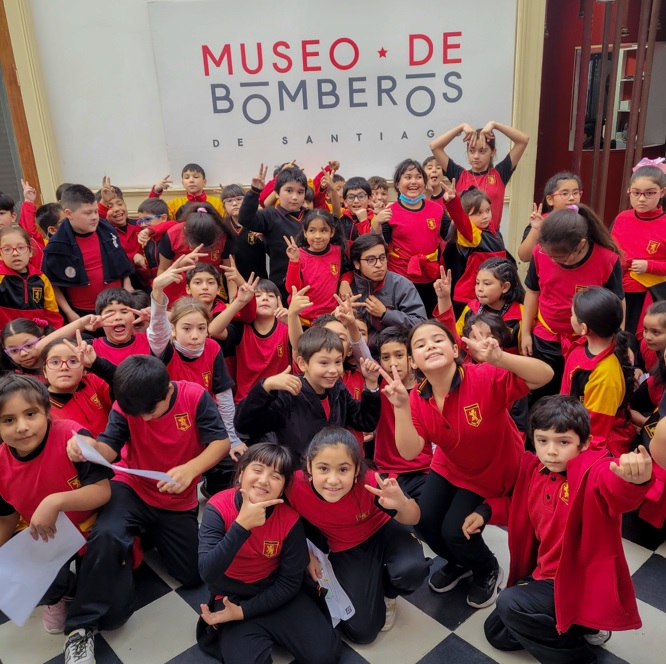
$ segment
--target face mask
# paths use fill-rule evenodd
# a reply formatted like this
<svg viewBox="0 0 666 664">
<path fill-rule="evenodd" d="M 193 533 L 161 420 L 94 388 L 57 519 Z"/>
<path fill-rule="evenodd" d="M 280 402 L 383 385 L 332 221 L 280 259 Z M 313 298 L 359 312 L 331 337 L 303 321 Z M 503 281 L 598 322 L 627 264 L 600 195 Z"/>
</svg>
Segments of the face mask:
<svg viewBox="0 0 666 664">
<path fill-rule="evenodd" d="M 198 349 L 194 349 L 187 348 L 174 339 L 173 344 L 174 348 L 187 359 L 195 359 L 200 357 L 203 353 L 205 347 L 205 343 Z"/>
<path fill-rule="evenodd" d="M 423 193 L 415 198 L 410 198 L 400 193 L 399 199 L 401 202 L 412 205 L 418 204 L 420 202 L 425 198 L 425 194 Z"/>
</svg>

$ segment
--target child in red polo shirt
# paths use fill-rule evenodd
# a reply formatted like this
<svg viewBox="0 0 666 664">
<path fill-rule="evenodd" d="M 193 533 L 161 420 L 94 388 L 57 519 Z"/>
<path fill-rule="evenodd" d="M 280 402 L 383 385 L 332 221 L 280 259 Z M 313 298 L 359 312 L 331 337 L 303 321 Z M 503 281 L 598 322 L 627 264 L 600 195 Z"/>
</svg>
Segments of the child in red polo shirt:
<svg viewBox="0 0 666 664">
<path fill-rule="evenodd" d="M 601 645 L 610 638 L 610 630 L 638 629 L 641 625 L 634 590 L 622 545 L 621 532 L 622 513 L 636 509 L 651 488 L 652 461 L 644 447 L 615 459 L 604 450 L 590 450 L 590 419 L 585 407 L 574 397 L 558 395 L 541 399 L 530 413 L 530 428 L 537 454 L 524 452 L 519 474 L 511 496 L 488 499 L 466 518 L 462 529 L 465 537 L 475 537 L 486 523 L 508 525 L 511 562 L 507 588 L 498 596 L 496 608 L 483 625 L 486 637 L 493 647 L 504 651 L 526 650 L 539 661 L 560 664 L 598 661 L 589 645 Z"/>
<path fill-rule="evenodd" d="M 430 471 L 420 498 L 421 516 L 419 531 L 432 549 L 448 562 L 446 566 L 432 575 L 429 584 L 435 592 L 448 592 L 462 579 L 474 575 L 466 602 L 475 608 L 484 608 L 495 601 L 503 573 L 496 559 L 479 534 L 465 540 L 460 529 L 465 517 L 486 498 L 504 495 L 511 490 L 517 476 L 523 440 L 509 413 L 513 403 L 550 380 L 553 372 L 544 362 L 503 352 L 495 338 L 488 338 L 462 339 L 479 363 L 460 365 L 459 350 L 452 333 L 443 325 L 435 321 L 427 321 L 412 328 L 408 346 L 412 363 L 426 378 L 409 395 L 395 370 L 383 391 L 395 408 L 396 443 L 401 456 L 414 460 L 431 443 L 436 446 Z"/>
<path fill-rule="evenodd" d="M 239 462 L 235 487 L 214 495 L 205 507 L 199 535 L 199 568 L 203 580 L 209 584 L 212 595 L 208 605 L 201 604 L 202 616 L 197 631 L 198 642 L 205 651 L 228 664 L 269 661 L 273 644 L 284 646 L 298 661 L 331 664 L 339 661 L 340 643 L 328 617 L 317 605 L 311 592 L 304 585 L 304 576 L 309 560 L 304 528 L 297 512 L 283 502 L 282 495 L 293 474 L 291 455 L 287 449 L 273 444 L 264 443 L 253 446 Z M 216 628 L 205 629 L 204 622 Z"/>
<path fill-rule="evenodd" d="M 126 359 L 117 369 L 114 378 L 114 389 L 117 399 L 113 406 L 106 431 L 95 440 L 88 437 L 87 442 L 109 461 L 117 461 L 132 469 L 166 471 L 174 483 L 118 473 L 112 483 L 112 499 L 99 514 L 90 536 L 82 570 L 89 580 L 84 591 L 71 604 L 65 628 L 66 633 L 77 631 L 87 638 L 96 629 L 116 629 L 127 621 L 134 609 L 133 546 L 135 537 L 145 530 L 153 533 L 157 549 L 169 573 L 186 587 L 201 584 L 197 568 L 198 528 L 198 503 L 196 486 L 202 473 L 217 464 L 229 452 L 229 440 L 212 397 L 204 387 L 187 381 L 171 381 L 163 363 L 155 357 L 137 356 Z M 76 438 L 71 438 L 67 444 L 68 455 L 74 462 L 83 460 Z"/>
</svg>

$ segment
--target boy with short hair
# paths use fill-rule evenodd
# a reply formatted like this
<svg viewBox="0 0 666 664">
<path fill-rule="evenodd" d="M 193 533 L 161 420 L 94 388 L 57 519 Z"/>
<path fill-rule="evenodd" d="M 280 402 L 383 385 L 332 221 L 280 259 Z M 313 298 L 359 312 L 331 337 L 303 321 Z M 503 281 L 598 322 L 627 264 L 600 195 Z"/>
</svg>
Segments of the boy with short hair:
<svg viewBox="0 0 666 664">
<path fill-rule="evenodd" d="M 167 203 L 158 198 L 147 198 L 138 207 L 139 218 L 135 221 L 139 228 L 138 239 L 143 248 L 143 252 L 147 266 L 145 270 L 139 270 L 141 276 L 148 286 L 152 288 L 152 282 L 157 274 L 159 266 L 159 242 L 168 229 L 172 227 L 176 222 L 169 219 L 169 213 Z"/>
<path fill-rule="evenodd" d="M 70 606 L 64 631 L 92 639 L 92 630 L 116 629 L 128 620 L 134 610 L 133 549 L 134 538 L 145 530 L 152 532 L 156 545 L 169 574 L 186 587 L 201 584 L 198 569 L 198 502 L 196 485 L 202 473 L 215 465 L 229 452 L 230 442 L 213 398 L 203 386 L 186 381 L 171 381 L 163 363 L 155 357 L 135 356 L 123 361 L 116 371 L 113 384 L 117 400 L 113 406 L 106 430 L 95 440 L 87 438 L 87 442 L 110 462 L 121 456 L 121 464 L 133 469 L 165 471 L 175 483 L 117 473 L 112 484 L 112 498 L 99 513 L 89 539 L 81 571 L 89 581 Z M 83 458 L 74 436 L 67 443 L 68 458 L 76 462 Z"/>
<path fill-rule="evenodd" d="M 388 197 L 388 184 L 385 178 L 378 176 L 372 176 L 367 180 L 371 189 L 371 195 L 370 206 L 376 214 L 386 208 Z"/>
<path fill-rule="evenodd" d="M 100 220 L 94 194 L 84 185 L 72 185 L 63 192 L 62 204 L 66 218 L 62 223 L 45 248 L 42 269 L 53 285 L 60 310 L 71 321 L 95 311 L 95 299 L 104 288 L 115 287 L 131 290 L 130 276 L 134 271 L 132 264 L 122 246 L 116 229 L 106 220 Z"/>
<path fill-rule="evenodd" d="M 58 229 L 60 225 L 65 218 L 64 212 L 60 203 L 48 203 L 37 208 L 35 215 L 36 222 L 48 240 L 52 237 Z"/>
<path fill-rule="evenodd" d="M 345 206 L 340 217 L 345 237 L 350 244 L 359 236 L 371 232 L 373 219 L 377 216 L 377 221 L 381 223 L 389 221 L 391 217 L 391 208 L 385 208 L 377 213 L 370 207 L 372 192 L 368 181 L 362 177 L 353 177 L 346 181 L 342 190 L 342 196 Z"/>
<path fill-rule="evenodd" d="M 184 166 L 181 173 L 182 180 L 182 184 L 186 191 L 186 195 L 171 200 L 167 202 L 168 207 L 169 219 L 177 219 L 176 213 L 179 209 L 190 202 L 208 202 L 218 211 L 221 216 L 225 215 L 224 207 L 220 198 L 207 195 L 204 189 L 207 183 L 205 171 L 199 164 L 193 163 L 189 163 Z M 159 198 L 166 189 L 168 189 L 172 182 L 167 175 L 153 186 L 149 195 L 152 198 Z"/>
<path fill-rule="evenodd" d="M 308 185 L 306 175 L 298 168 L 285 168 L 279 172 L 276 179 L 275 190 L 281 200 L 277 206 L 259 210 L 259 196 L 264 188 L 267 168 L 261 163 L 259 173 L 251 180 L 251 189 L 247 191 L 239 210 L 238 223 L 246 229 L 263 235 L 265 247 L 270 259 L 269 279 L 278 286 L 283 303 L 287 301 L 288 294 L 285 287 L 285 281 L 289 259 L 286 252 L 287 245 L 284 238 L 294 237 L 298 234 L 305 211 L 303 205 L 306 189 Z"/>
<path fill-rule="evenodd" d="M 614 460 L 607 450 L 590 450 L 590 415 L 580 401 L 568 395 L 555 395 L 540 399 L 530 412 L 530 431 L 537 455 L 525 451 L 512 497 L 487 499 L 463 523 L 463 532 L 467 538 L 479 532 L 485 523 L 508 524 L 511 561 L 507 588 L 499 594 L 495 609 L 485 622 L 484 630 L 489 643 L 499 650 L 526 650 L 539 661 L 552 663 L 595 662 L 596 657 L 589 644 L 600 645 L 610 638 L 610 630 L 638 629 L 641 625 L 635 595 L 621 540 L 621 514 L 638 508 L 652 485 L 652 461 L 644 447 Z"/>
<path fill-rule="evenodd" d="M 394 407 L 383 393 L 381 393 L 381 412 L 375 435 L 374 460 L 379 472 L 396 478 L 404 494 L 418 502 L 429 471 L 433 453 L 431 445 L 425 445 L 422 452 L 412 460 L 406 460 L 398 451 L 396 444 Z M 379 333 L 377 343 L 381 368 L 390 376 L 398 376 L 408 392 L 417 385 L 416 375 L 410 365 L 407 344 L 409 329 L 398 326 L 391 326 L 384 329 Z"/>
<path fill-rule="evenodd" d="M 234 253 L 235 262 L 238 270 L 244 279 L 248 279 L 253 272 L 256 278 L 267 279 L 266 255 L 264 243 L 261 235 L 245 228 L 239 223 L 239 211 L 245 195 L 244 189 L 239 184 L 231 184 L 222 189 L 222 200 L 227 214 L 231 222 L 232 229 L 236 237 Z"/>
<path fill-rule="evenodd" d="M 376 428 L 380 413 L 380 397 L 377 385 L 379 366 L 371 360 L 363 359 L 360 367 L 365 379 L 365 387 L 359 401 L 355 400 L 340 379 L 343 371 L 343 346 L 337 334 L 325 328 L 309 328 L 298 341 L 297 365 L 304 375 L 292 376 L 290 367 L 257 383 L 237 406 L 235 421 L 236 430 L 255 439 L 269 432 L 277 433 L 278 441 L 290 449 L 298 463 L 313 436 L 325 426 L 348 426 L 360 431 L 372 431 Z"/>
</svg>

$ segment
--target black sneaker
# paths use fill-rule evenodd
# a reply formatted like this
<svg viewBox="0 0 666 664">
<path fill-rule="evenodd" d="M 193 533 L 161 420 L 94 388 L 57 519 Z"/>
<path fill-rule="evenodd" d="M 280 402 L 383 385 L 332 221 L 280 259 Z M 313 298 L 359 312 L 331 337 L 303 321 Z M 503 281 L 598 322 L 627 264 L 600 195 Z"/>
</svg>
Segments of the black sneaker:
<svg viewBox="0 0 666 664">
<path fill-rule="evenodd" d="M 472 575 L 472 571 L 454 563 L 447 562 L 445 566 L 432 574 L 429 580 L 429 586 L 434 592 L 442 593 L 450 591 L 462 580 Z"/>
<path fill-rule="evenodd" d="M 487 607 L 495 603 L 499 591 L 499 587 L 504 578 L 504 572 L 497 562 L 496 567 L 488 574 L 480 578 L 473 578 L 467 599 L 467 603 L 474 608 L 478 609 Z"/>
</svg>

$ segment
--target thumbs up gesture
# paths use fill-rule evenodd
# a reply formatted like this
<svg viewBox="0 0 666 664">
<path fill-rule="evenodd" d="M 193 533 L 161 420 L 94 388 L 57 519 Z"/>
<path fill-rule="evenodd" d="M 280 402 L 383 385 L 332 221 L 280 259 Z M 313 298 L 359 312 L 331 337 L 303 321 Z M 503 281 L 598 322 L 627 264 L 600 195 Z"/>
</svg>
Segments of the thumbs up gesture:
<svg viewBox="0 0 666 664">
<path fill-rule="evenodd" d="M 264 389 L 268 392 L 275 390 L 283 390 L 289 392 L 295 396 L 300 393 L 302 386 L 301 380 L 298 377 L 291 375 L 291 367 L 287 367 L 284 371 L 280 373 L 265 379 L 263 385 Z"/>
</svg>

